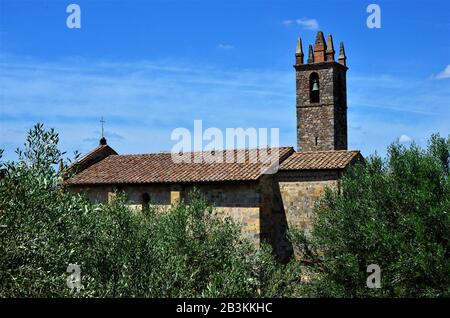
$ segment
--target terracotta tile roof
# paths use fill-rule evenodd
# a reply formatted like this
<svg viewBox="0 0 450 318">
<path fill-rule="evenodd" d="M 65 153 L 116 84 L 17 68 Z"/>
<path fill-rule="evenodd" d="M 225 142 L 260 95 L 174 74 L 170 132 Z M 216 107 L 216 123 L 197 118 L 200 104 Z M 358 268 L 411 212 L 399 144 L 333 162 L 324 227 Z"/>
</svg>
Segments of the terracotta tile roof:
<svg viewBox="0 0 450 318">
<path fill-rule="evenodd" d="M 212 158 L 212 154 L 208 152 L 187 153 L 183 154 L 192 159 L 196 156 L 203 155 L 204 159 L 202 163 L 196 163 L 191 160 L 192 163 L 174 162 L 170 153 L 123 155 L 111 155 L 87 168 L 64 182 L 73 185 L 104 184 L 154 183 L 212 182 L 217 181 L 225 181 L 256 180 L 262 175 L 265 163 L 270 163 L 270 157 L 265 160 L 260 160 L 266 152 L 276 154 L 275 150 L 278 149 L 279 162 L 281 162 L 294 152 L 293 147 L 282 147 L 278 148 L 248 149 L 225 151 L 218 151 L 214 155 L 222 155 L 223 162 L 207 163 L 208 158 Z M 237 160 L 233 163 L 227 163 L 224 156 L 232 153 L 235 158 L 242 158 L 242 160 Z"/>
<path fill-rule="evenodd" d="M 111 152 L 111 154 L 117 154 L 110 146 L 106 145 L 99 145 L 90 152 L 84 156 L 80 158 L 77 162 L 77 164 L 82 165 L 83 165 L 95 159 L 104 152 L 109 151 L 107 152 Z"/>
<path fill-rule="evenodd" d="M 82 157 L 76 162 L 67 168 L 65 172 L 68 175 L 75 171 L 79 172 L 85 169 L 91 165 L 102 160 L 110 155 L 117 155 L 116 151 L 106 144 L 102 145 L 99 145 L 91 151 Z"/>
<path fill-rule="evenodd" d="M 362 157 L 359 151 L 350 150 L 340 150 L 336 151 L 326 151 L 304 152 L 296 152 L 294 153 L 280 164 L 280 170 L 312 170 L 335 169 L 342 169 L 349 165 L 352 161 Z"/>
</svg>

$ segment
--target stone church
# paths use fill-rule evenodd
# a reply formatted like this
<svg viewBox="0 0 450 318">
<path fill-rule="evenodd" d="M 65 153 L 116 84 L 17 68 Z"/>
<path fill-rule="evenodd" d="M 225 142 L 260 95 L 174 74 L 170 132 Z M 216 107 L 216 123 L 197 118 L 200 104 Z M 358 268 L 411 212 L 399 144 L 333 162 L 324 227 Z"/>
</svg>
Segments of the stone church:
<svg viewBox="0 0 450 318">
<path fill-rule="evenodd" d="M 120 155 L 102 138 L 98 147 L 79 160 L 76 165 L 77 172 L 65 182 L 72 191 L 85 192 L 92 201 L 105 202 L 114 198 L 116 191 L 125 191 L 130 206 L 141 208 L 149 204 L 169 206 L 181 200 L 188 200 L 188 194 L 194 187 L 200 190 L 217 210 L 231 216 L 243 225 L 243 234 L 257 244 L 264 240 L 270 243 L 281 258 L 287 256 L 293 251 L 286 237 L 287 229 L 295 227 L 308 231 L 311 227 L 311 217 L 314 204 L 326 187 L 337 187 L 339 178 L 349 165 L 363 159 L 359 151 L 347 150 L 347 118 L 346 57 L 343 45 L 341 41 L 337 62 L 331 34 L 325 42 L 324 33 L 318 32 L 314 46 L 309 45 L 308 55 L 305 63 L 301 39 L 298 39 L 295 56 L 297 135 L 297 152 L 291 147 L 269 148 L 264 151 L 276 153 L 279 164 L 275 173 L 264 173 L 264 162 L 252 160 L 261 149 L 233 149 L 231 154 L 246 159 L 235 162 L 223 162 L 177 163 L 173 161 L 170 153 L 157 153 Z M 206 156 L 211 154 L 206 152 L 199 155 Z M 188 153 L 189 157 L 200 153 Z"/>
</svg>

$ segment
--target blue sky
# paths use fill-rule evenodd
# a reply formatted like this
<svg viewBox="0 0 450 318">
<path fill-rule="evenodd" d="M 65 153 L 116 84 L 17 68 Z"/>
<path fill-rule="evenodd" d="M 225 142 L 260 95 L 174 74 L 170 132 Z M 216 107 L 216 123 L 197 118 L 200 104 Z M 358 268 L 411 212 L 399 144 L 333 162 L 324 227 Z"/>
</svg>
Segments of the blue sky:
<svg viewBox="0 0 450 318">
<path fill-rule="evenodd" d="M 13 150 L 23 144 L 26 132 L 35 122 L 42 122 L 48 127 L 55 127 L 60 133 L 62 148 L 70 153 L 76 150 L 85 153 L 97 145 L 100 134 L 100 116 L 106 119 L 105 134 L 110 145 L 120 153 L 143 153 L 170 150 L 175 142 L 170 140 L 171 131 L 178 127 L 193 128 L 194 119 L 202 119 L 204 127 L 280 128 L 280 144 L 296 146 L 295 88 L 294 57 L 296 37 L 302 37 L 304 48 L 314 41 L 317 30 L 332 34 L 337 48 L 339 41 L 344 41 L 348 60 L 348 104 L 349 148 L 362 150 L 364 156 L 377 151 L 383 155 L 387 146 L 404 134 L 402 140 L 411 139 L 424 146 L 430 133 L 438 132 L 446 136 L 450 131 L 450 1 L 317 1 L 209 0 L 205 1 L 177 0 L 167 1 L 65 0 L 0 0 L 0 148 L 6 149 L 6 158 L 14 158 Z M 71 2 L 81 6 L 81 29 L 69 29 L 66 25 L 66 8 Z M 371 2 L 381 6 L 381 29 L 370 29 L 366 27 L 367 7 Z"/>
</svg>

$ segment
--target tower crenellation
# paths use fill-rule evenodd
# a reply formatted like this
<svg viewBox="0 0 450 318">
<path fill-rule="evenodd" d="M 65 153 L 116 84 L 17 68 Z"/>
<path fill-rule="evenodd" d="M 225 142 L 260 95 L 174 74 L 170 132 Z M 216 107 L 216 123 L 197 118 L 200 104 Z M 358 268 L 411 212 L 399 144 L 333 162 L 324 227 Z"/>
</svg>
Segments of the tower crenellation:
<svg viewBox="0 0 450 318">
<path fill-rule="evenodd" d="M 296 99 L 297 121 L 297 145 L 299 151 L 347 150 L 347 105 L 346 82 L 346 58 L 343 44 L 341 41 L 338 59 L 336 63 L 332 34 L 329 35 L 326 43 L 323 33 L 319 30 L 314 46 L 309 45 L 307 64 L 303 64 L 303 57 L 299 58 L 298 52 L 303 53 L 301 38 L 297 41 L 296 62 L 294 66 L 296 70 Z"/>
</svg>

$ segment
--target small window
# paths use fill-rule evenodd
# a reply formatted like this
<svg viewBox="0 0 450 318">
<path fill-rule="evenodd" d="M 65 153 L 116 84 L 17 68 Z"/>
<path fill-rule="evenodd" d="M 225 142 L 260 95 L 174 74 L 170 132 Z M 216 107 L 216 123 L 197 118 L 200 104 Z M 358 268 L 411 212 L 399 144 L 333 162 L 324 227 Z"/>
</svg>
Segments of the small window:
<svg viewBox="0 0 450 318">
<path fill-rule="evenodd" d="M 150 195 L 147 193 L 143 193 L 142 196 L 142 209 L 145 210 L 149 208 L 150 199 Z"/>
<path fill-rule="evenodd" d="M 315 146 L 318 146 L 318 137 L 315 137 Z"/>
<path fill-rule="evenodd" d="M 114 189 L 114 191 L 119 192 L 123 192 L 124 191 L 124 187 L 120 185 L 116 186 Z"/>
<path fill-rule="evenodd" d="M 320 90 L 319 77 L 317 73 L 312 73 L 310 76 L 310 102 L 313 103 L 319 103 L 320 99 Z"/>
<path fill-rule="evenodd" d="M 220 189 L 214 189 L 211 194 L 211 198 L 213 202 L 218 203 L 222 201 L 223 197 L 223 191 Z"/>
</svg>

